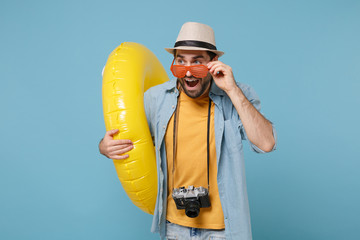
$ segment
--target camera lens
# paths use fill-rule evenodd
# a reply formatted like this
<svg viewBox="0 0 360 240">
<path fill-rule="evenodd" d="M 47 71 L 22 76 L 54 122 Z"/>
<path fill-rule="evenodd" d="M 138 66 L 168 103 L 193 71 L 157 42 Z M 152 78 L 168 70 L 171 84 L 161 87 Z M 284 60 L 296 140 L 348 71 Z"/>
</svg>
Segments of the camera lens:
<svg viewBox="0 0 360 240">
<path fill-rule="evenodd" d="M 187 203 L 185 207 L 185 212 L 188 217 L 193 218 L 197 217 L 199 215 L 200 209 L 200 203 L 197 201 L 191 201 L 187 202 Z"/>
</svg>

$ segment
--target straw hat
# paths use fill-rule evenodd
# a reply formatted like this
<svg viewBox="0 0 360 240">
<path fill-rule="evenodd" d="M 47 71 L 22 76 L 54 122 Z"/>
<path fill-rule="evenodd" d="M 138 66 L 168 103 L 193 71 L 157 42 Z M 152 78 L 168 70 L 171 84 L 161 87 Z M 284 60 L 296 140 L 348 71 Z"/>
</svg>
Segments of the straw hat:
<svg viewBox="0 0 360 240">
<path fill-rule="evenodd" d="M 173 55 L 175 49 L 190 50 L 202 50 L 214 52 L 216 54 L 220 57 L 225 53 L 217 50 L 215 41 L 215 37 L 213 29 L 209 26 L 201 23 L 191 22 L 186 22 L 182 27 L 180 31 L 175 44 L 173 48 L 166 48 L 164 49 Z"/>
</svg>

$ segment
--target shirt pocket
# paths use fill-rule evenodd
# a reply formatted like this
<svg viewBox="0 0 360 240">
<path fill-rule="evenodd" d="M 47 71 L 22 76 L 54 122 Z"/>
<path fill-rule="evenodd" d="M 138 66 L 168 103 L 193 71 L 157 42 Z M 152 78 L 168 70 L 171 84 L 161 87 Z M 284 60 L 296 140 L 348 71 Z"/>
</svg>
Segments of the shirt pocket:
<svg viewBox="0 0 360 240">
<path fill-rule="evenodd" d="M 241 137 L 240 130 L 238 122 L 233 120 L 234 119 L 229 119 L 224 121 L 224 135 L 225 145 L 227 148 L 229 152 L 233 153 L 242 151 L 243 146 L 242 143 L 242 139 Z"/>
</svg>

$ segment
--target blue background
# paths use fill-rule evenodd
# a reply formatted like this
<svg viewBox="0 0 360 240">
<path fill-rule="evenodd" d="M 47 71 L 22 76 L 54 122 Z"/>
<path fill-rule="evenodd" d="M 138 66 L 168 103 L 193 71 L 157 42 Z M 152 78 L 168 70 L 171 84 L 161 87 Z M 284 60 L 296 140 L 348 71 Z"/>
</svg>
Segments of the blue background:
<svg viewBox="0 0 360 240">
<path fill-rule="evenodd" d="M 348 0 L 330 1 L 311 0 L 299 1 L 135 1 L 18 1 L 2 0 L 0 4 L 0 160 L 0 239 L 158 239 L 158 235 L 150 233 L 151 217 L 139 210 L 131 203 L 117 178 L 112 161 L 98 154 L 97 144 L 105 132 L 101 101 L 101 71 L 111 51 L 123 42 L 129 41 L 142 43 L 155 53 L 168 70 L 173 57 L 162 48 L 172 46 L 183 22 L 196 21 L 208 24 L 215 29 L 218 49 L 227 52 L 220 60 L 233 67 L 236 80 L 252 85 L 262 100 L 262 112 L 275 123 L 279 137 L 278 148 L 274 153 L 261 155 L 250 152 L 247 146 L 245 154 L 248 189 L 254 239 L 360 239 L 359 227 L 360 177 L 359 111 L 360 97 L 360 2 Z"/>
</svg>

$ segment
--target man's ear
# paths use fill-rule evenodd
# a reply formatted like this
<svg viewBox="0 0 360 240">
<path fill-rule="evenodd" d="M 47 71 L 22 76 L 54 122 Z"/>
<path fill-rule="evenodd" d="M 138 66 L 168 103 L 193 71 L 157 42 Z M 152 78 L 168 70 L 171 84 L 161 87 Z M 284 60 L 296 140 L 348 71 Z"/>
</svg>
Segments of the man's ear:
<svg viewBox="0 0 360 240">
<path fill-rule="evenodd" d="M 217 55 L 211 60 L 214 61 L 218 61 L 218 55 Z"/>
</svg>

